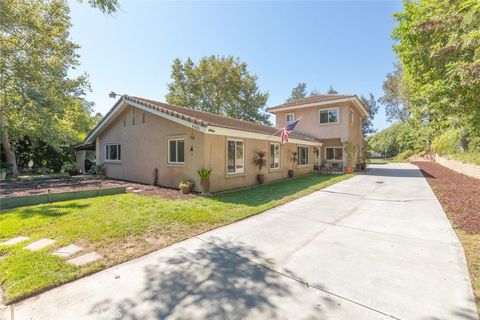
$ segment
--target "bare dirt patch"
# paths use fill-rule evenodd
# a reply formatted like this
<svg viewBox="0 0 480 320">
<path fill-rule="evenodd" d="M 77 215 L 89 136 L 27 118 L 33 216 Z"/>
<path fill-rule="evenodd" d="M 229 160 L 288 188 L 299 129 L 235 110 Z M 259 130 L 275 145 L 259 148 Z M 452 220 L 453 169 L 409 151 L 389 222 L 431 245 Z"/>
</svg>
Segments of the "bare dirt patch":
<svg viewBox="0 0 480 320">
<path fill-rule="evenodd" d="M 25 179 L 0 181 L 0 198 L 4 198 L 44 194 L 49 192 L 54 193 L 88 190 L 94 190 L 99 188 L 126 187 L 127 192 L 143 195 L 152 196 L 159 196 L 164 198 L 176 200 L 179 199 L 189 199 L 197 196 L 193 194 L 183 195 L 178 190 L 161 187 L 111 179 L 101 179 L 91 176 L 76 176 L 72 177 L 47 179 Z"/>
</svg>

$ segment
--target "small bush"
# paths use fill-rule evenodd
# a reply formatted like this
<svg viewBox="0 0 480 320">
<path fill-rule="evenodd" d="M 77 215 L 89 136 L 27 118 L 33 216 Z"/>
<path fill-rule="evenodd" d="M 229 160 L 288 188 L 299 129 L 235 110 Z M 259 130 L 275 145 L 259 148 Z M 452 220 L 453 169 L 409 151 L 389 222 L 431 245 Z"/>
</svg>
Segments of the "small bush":
<svg viewBox="0 0 480 320">
<path fill-rule="evenodd" d="M 450 155 L 458 153 L 460 150 L 460 134 L 455 130 L 450 129 L 446 131 L 442 134 L 434 139 L 432 142 L 432 148 L 437 154 L 442 155 Z"/>
<path fill-rule="evenodd" d="M 398 154 L 395 158 L 395 160 L 404 161 L 402 160 L 407 160 L 407 159 L 415 154 L 415 151 L 413 150 L 406 150 Z"/>
</svg>

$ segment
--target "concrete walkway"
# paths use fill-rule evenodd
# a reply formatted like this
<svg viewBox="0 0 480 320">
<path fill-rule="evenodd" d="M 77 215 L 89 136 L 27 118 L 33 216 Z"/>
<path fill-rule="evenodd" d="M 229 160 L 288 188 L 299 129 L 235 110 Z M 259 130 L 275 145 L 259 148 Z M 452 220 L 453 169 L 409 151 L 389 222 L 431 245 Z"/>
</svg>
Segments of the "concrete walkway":
<svg viewBox="0 0 480 320">
<path fill-rule="evenodd" d="M 14 319 L 159 319 L 170 318 L 193 319 L 273 319 L 478 319 L 462 248 L 440 205 L 416 166 L 408 164 L 371 165 L 371 171 L 249 219 L 224 227 L 52 290 L 13 306 L 4 315 L 14 315 Z"/>
</svg>

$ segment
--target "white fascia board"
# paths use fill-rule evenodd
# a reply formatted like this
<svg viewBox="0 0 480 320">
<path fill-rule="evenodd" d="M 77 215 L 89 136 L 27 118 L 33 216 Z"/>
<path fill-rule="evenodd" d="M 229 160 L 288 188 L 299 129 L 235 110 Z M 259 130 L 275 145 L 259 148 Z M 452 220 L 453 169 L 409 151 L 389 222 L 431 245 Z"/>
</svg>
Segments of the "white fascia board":
<svg viewBox="0 0 480 320">
<path fill-rule="evenodd" d="M 112 118 L 120 112 L 128 105 L 145 111 L 156 115 L 166 119 L 185 126 L 201 132 L 205 132 L 207 128 L 190 122 L 186 120 L 176 117 L 140 104 L 130 101 L 127 99 L 122 98 L 122 101 L 118 103 L 117 107 L 111 112 L 93 132 L 89 135 L 85 141 L 85 143 L 89 143 L 101 130 L 101 129 L 107 125 Z"/>
<path fill-rule="evenodd" d="M 259 133 L 228 128 L 213 126 L 208 126 L 207 129 L 206 134 L 219 135 L 233 137 L 245 138 L 281 142 L 281 138 L 278 136 Z M 318 142 L 297 139 L 293 138 L 289 138 L 289 143 L 293 143 L 302 145 L 315 146 L 322 146 L 322 143 Z"/>
<path fill-rule="evenodd" d="M 111 119 L 120 111 L 124 109 L 125 107 L 124 102 L 125 100 L 122 96 L 121 101 L 117 102 L 117 106 L 115 108 L 107 117 L 108 118 L 103 119 L 100 124 L 86 139 L 84 143 L 88 143 L 92 142 L 92 139 L 94 139 L 99 131 L 107 124 L 108 124 Z"/>
<path fill-rule="evenodd" d="M 354 97 L 336 99 L 319 102 L 290 106 L 285 107 L 272 110 L 266 110 L 269 112 L 274 114 L 279 111 L 287 111 L 304 108 L 319 106 L 329 105 L 338 103 L 351 102 L 352 102 L 358 106 L 364 114 L 367 117 L 368 113 L 363 105 L 356 96 Z"/>
<path fill-rule="evenodd" d="M 151 113 L 166 119 L 182 125 L 193 129 L 200 132 L 204 132 L 205 133 L 207 129 L 208 128 L 197 124 L 195 124 L 187 120 L 182 119 L 175 116 L 170 115 L 160 111 L 128 100 L 124 101 L 131 106 Z"/>
</svg>

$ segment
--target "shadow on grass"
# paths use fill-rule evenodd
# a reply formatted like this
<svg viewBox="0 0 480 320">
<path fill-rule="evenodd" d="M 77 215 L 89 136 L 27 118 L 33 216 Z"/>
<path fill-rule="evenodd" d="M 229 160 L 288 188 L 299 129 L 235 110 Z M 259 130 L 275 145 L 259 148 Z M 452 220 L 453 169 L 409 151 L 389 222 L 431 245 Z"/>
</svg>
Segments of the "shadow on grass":
<svg viewBox="0 0 480 320">
<path fill-rule="evenodd" d="M 281 199 L 295 194 L 303 190 L 314 187 L 316 185 L 334 179 L 340 175 L 327 176 L 309 175 L 308 176 L 298 177 L 291 179 L 255 187 L 244 190 L 229 192 L 212 196 L 211 198 L 221 202 L 238 204 L 250 206 L 257 206 L 268 203 L 272 201 Z"/>
<path fill-rule="evenodd" d="M 81 204 L 73 202 L 74 203 L 62 204 L 46 204 L 29 207 L 25 207 L 11 210 L 18 210 L 17 214 L 19 218 L 30 218 L 36 215 L 41 215 L 47 217 L 57 217 L 65 215 L 73 212 L 73 210 L 82 209 L 91 205 L 87 204 Z"/>
<path fill-rule="evenodd" d="M 255 318 L 272 319 L 282 317 L 281 310 L 282 302 L 296 300 L 296 290 L 303 290 L 298 283 L 260 265 L 273 266 L 273 262 L 256 249 L 240 243 L 218 240 L 216 246 L 207 243 L 203 243 L 190 249 L 179 249 L 174 254 L 157 260 L 153 263 L 144 267 L 141 277 L 135 279 L 144 284 L 142 289 L 131 293 L 131 298 L 120 299 L 107 298 L 96 303 L 90 310 L 90 314 L 114 314 L 122 319 L 236 319 Z M 317 319 L 322 311 L 307 308 L 302 308 L 302 315 L 311 315 L 314 311 Z M 315 304 L 306 302 L 306 306 Z"/>
</svg>

